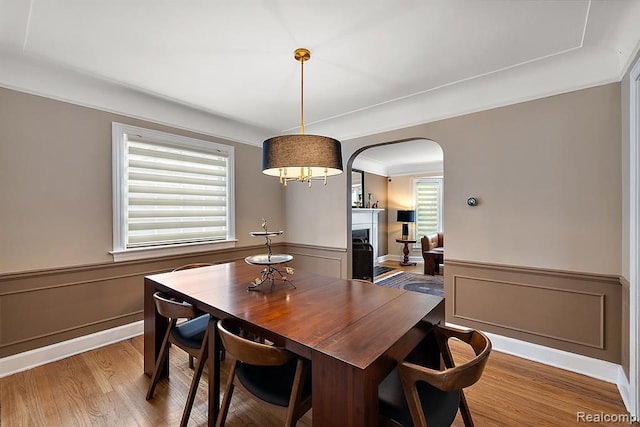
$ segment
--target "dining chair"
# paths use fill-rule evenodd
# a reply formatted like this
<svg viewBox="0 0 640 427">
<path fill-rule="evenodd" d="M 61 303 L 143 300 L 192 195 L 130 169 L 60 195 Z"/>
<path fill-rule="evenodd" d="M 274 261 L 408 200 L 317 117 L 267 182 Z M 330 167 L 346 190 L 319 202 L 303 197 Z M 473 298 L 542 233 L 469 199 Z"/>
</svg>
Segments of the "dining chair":
<svg viewBox="0 0 640 427">
<path fill-rule="evenodd" d="M 179 271 L 189 269 L 211 266 L 213 264 L 207 263 L 188 263 L 190 264 L 183 265 L 179 267 L 173 269 L 172 271 Z"/>
<path fill-rule="evenodd" d="M 311 370 L 310 361 L 302 358 L 281 347 L 254 341 L 240 335 L 242 330 L 246 330 L 241 323 L 230 318 L 218 321 L 217 326 L 221 340 L 230 360 L 230 368 L 227 382 L 216 426 L 221 427 L 225 424 L 234 389 L 237 386 L 269 407 L 269 409 L 285 415 L 285 426 L 295 426 L 297 422 L 311 407 Z"/>
<path fill-rule="evenodd" d="M 196 268 L 204 267 L 214 265 L 209 263 L 195 262 L 197 263 L 191 263 L 177 267 L 172 270 L 173 272 L 191 269 Z M 193 356 L 189 354 L 188 357 L 189 364 L 189 368 L 194 369 L 194 356 Z M 224 354 L 222 351 L 221 356 L 221 360 L 224 360 Z"/>
<path fill-rule="evenodd" d="M 170 345 L 174 344 L 198 360 L 192 379 L 180 426 L 186 426 L 188 421 L 199 383 L 207 357 L 209 336 L 208 325 L 210 318 L 209 314 L 200 315 L 194 306 L 187 302 L 173 299 L 157 291 L 153 296 L 154 302 L 158 313 L 167 319 L 169 324 L 161 345 L 160 351 L 153 372 L 151 382 L 145 400 L 151 400 L 167 359 Z M 184 318 L 190 319 L 178 325 L 176 320 Z"/>
<path fill-rule="evenodd" d="M 464 330 L 435 324 L 432 328 L 444 366 L 444 370 L 435 370 L 406 360 L 400 363 L 379 386 L 379 409 L 382 416 L 404 426 L 437 427 L 451 426 L 459 409 L 466 427 L 470 427 L 474 425 L 464 394 L 463 389 L 476 383 L 480 378 L 491 351 L 491 343 L 485 334 L 476 330 Z M 474 357 L 464 363 L 455 366 L 448 341 L 452 338 L 458 339 L 473 348 Z"/>
</svg>

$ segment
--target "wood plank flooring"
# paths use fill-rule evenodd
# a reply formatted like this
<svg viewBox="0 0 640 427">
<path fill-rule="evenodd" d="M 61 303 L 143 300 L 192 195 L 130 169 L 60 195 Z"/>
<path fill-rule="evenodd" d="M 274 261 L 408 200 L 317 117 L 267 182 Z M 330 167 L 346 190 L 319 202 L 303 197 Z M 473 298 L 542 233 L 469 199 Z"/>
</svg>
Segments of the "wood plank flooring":
<svg viewBox="0 0 640 427">
<path fill-rule="evenodd" d="M 175 347 L 171 349 L 171 379 L 159 382 L 154 399 L 147 403 L 145 396 L 150 380 L 143 373 L 143 337 L 130 339 L 0 379 L 0 423 L 1 427 L 28 426 L 65 427 L 86 426 L 178 426 L 180 420 L 192 372 L 188 367 L 186 354 Z M 477 426 L 568 426 L 581 424 L 576 417 L 579 412 L 590 414 L 627 414 L 615 385 L 494 351 L 479 382 L 465 391 Z M 267 411 L 240 391 L 235 391 L 227 426 L 282 426 L 283 421 Z M 201 383 L 188 426 L 205 426 L 207 417 L 206 384 L 206 378 Z M 454 352 L 457 359 L 462 361 L 471 354 L 464 348 L 456 346 Z M 303 427 L 311 426 L 312 410 L 297 425 Z M 223 363 L 223 381 L 229 366 Z M 453 426 L 463 426 L 459 416 Z"/>
</svg>

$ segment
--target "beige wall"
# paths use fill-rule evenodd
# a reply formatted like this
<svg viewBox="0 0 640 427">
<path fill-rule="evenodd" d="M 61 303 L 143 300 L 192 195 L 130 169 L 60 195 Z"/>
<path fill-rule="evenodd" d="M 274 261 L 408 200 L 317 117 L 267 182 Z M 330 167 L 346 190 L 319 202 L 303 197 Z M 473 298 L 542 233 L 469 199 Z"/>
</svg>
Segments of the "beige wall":
<svg viewBox="0 0 640 427">
<path fill-rule="evenodd" d="M 390 178 L 388 190 L 389 192 L 389 209 L 388 222 L 389 254 L 399 258 L 403 257 L 403 245 L 395 242 L 395 239 L 401 238 L 402 230 L 402 223 L 397 222 L 397 211 L 404 209 L 414 209 L 412 182 L 413 176 L 396 176 Z M 409 245 L 410 253 L 410 257 L 421 256 L 419 251 L 413 245 Z M 411 236 L 414 231 L 415 224 L 409 224 Z"/>
<path fill-rule="evenodd" d="M 109 252 L 112 248 L 112 192 L 111 123 L 115 121 L 235 146 L 236 208 L 236 234 L 239 247 L 257 244 L 249 235 L 250 230 L 260 230 L 260 219 L 265 216 L 273 229 L 284 228 L 283 199 L 282 191 L 277 182 L 261 173 L 261 149 L 117 115 L 5 89 L 0 89 L 0 199 L 2 203 L 0 222 L 4 224 L 0 249 L 0 273 L 24 271 L 113 262 Z"/>
<path fill-rule="evenodd" d="M 466 295 L 476 297 L 474 285 L 483 279 L 483 264 L 527 268 L 521 285 L 534 290 L 541 279 L 555 271 L 574 272 L 573 293 L 581 295 L 584 277 L 596 277 L 608 302 L 607 313 L 620 311 L 621 287 L 609 278 L 621 275 L 622 207 L 620 84 L 612 84 L 344 142 L 343 153 L 345 163 L 352 153 L 363 146 L 411 137 L 428 137 L 438 142 L 444 150 L 446 259 L 474 267 L 464 283 Z M 122 292 L 121 270 L 126 269 L 132 287 L 142 275 L 189 259 L 172 260 L 161 265 L 151 262 L 113 265 L 107 252 L 111 249 L 111 121 L 117 121 L 212 140 L 217 139 L 0 88 L 0 198 L 3 202 L 0 220 L 9 225 L 3 233 L 0 257 L 0 309 L 22 298 L 24 280 L 42 308 L 66 295 L 55 291 L 79 286 L 78 304 L 96 304 L 96 310 L 85 310 L 82 324 L 52 322 L 52 330 L 16 327 L 15 318 L 1 318 L 0 356 L 139 319 L 142 293 Z M 297 254 L 298 268 L 325 269 L 332 274 L 347 277 L 347 187 L 345 174 L 330 178 L 327 186 L 290 184 L 286 190 L 260 173 L 260 149 L 236 144 L 236 198 L 238 247 L 242 250 L 210 254 L 212 260 L 236 259 L 261 246 L 248 236 L 265 216 L 274 228 L 285 228 L 286 249 Z M 499 326 L 504 334 L 536 342 L 536 330 L 526 331 L 546 314 L 540 310 L 523 321 L 513 312 L 513 323 Z M 620 360 L 619 334 L 607 327 L 597 357 L 616 362 Z M 589 310 L 593 302 L 589 299 L 584 306 L 571 307 L 564 314 L 570 320 L 573 310 Z M 41 310 L 41 323 L 56 319 L 56 311 Z M 474 318 L 473 323 L 491 331 L 491 319 Z M 471 195 L 480 198 L 480 206 L 470 209 L 464 201 Z M 486 287 L 485 302 L 501 301 Z M 98 271 L 76 281 L 75 275 L 87 269 Z M 104 297 L 100 301 L 80 297 L 97 292 Z M 14 306 L 0 315 L 22 312 Z M 459 307 L 470 307 L 465 299 L 456 300 Z M 574 351 L 593 356 L 589 349 Z M 449 276 L 446 289 L 451 289 L 453 279 Z M 1 340 L 8 333 L 12 344 Z M 545 283 L 550 296 L 556 291 Z M 30 301 L 20 302 L 26 311 Z M 543 331 L 551 337 L 558 331 Z M 31 273 L 6 274 L 26 270 Z"/>
<path fill-rule="evenodd" d="M 601 86 L 343 142 L 344 162 L 363 147 L 406 138 L 428 138 L 441 145 L 444 155 L 444 222 L 445 234 L 445 285 L 448 321 L 617 363 L 621 363 L 621 330 L 625 325 L 621 321 L 624 299 L 620 278 L 622 266 L 622 177 L 621 110 L 620 83 Z M 286 194 L 288 233 L 296 242 L 312 244 L 314 236 L 307 236 L 299 222 L 290 223 L 290 218 L 311 218 L 318 199 L 332 207 L 316 218 L 316 228 L 327 231 L 322 236 L 323 246 L 345 248 L 347 235 L 346 180 L 343 175 L 331 179 L 326 187 L 314 188 L 312 192 L 297 186 Z M 402 185 L 403 178 L 394 177 L 389 188 L 389 235 L 399 234 L 400 225 L 393 223 L 393 206 L 407 203 L 393 182 Z M 466 205 L 466 198 L 476 196 L 480 202 L 474 209 Z M 581 324 L 580 319 L 598 319 L 598 323 Z M 534 296 L 539 303 L 528 308 L 528 300 Z M 496 268 L 505 270 L 497 276 L 490 272 Z M 507 302 L 502 297 L 506 292 L 511 296 Z M 462 292 L 452 296 L 457 285 Z M 501 314 L 499 319 L 491 318 L 496 313 Z"/>
<path fill-rule="evenodd" d="M 611 84 L 597 87 L 349 141 L 343 142 L 343 158 L 348 159 L 358 148 L 378 143 L 412 137 L 426 137 L 438 142 L 444 150 L 444 222 L 447 232 L 447 252 L 452 259 L 543 268 L 619 275 L 621 268 L 621 185 L 620 84 Z M 289 186 L 286 196 L 288 236 L 298 243 L 313 243 L 316 237 L 327 247 L 346 247 L 346 177 L 342 175 L 330 178 L 327 187 L 319 185 L 310 190 L 303 186 Z M 306 234 L 308 218 L 317 218 L 315 227 L 323 232 Z M 480 198 L 480 205 L 470 209 L 465 202 L 470 195 Z M 318 217 L 318 206 L 328 206 Z"/>
<path fill-rule="evenodd" d="M 378 214 L 378 257 L 388 254 L 388 231 L 387 224 L 388 212 L 387 177 L 365 172 L 365 189 L 366 193 L 372 193 L 372 203 L 378 202 L 378 208 L 385 210 Z M 365 193 L 365 199 L 367 196 Z"/>
<path fill-rule="evenodd" d="M 144 275 L 173 268 L 191 262 L 219 262 L 236 259 L 263 251 L 263 242 L 249 236 L 249 232 L 259 230 L 262 216 L 267 219 L 272 229 L 285 229 L 283 193 L 277 181 L 261 174 L 261 149 L 75 105 L 0 88 L 0 221 L 3 225 L 0 241 L 0 357 L 9 355 L 136 321 L 142 319 L 142 295 Z M 114 263 L 109 252 L 112 248 L 112 206 L 111 125 L 113 121 L 159 130 L 166 132 L 233 145 L 235 150 L 236 249 L 185 256 L 168 257 L 135 262 Z M 336 275 L 343 260 L 338 256 Z M 285 239 L 278 239 L 277 245 L 283 244 Z"/>
</svg>

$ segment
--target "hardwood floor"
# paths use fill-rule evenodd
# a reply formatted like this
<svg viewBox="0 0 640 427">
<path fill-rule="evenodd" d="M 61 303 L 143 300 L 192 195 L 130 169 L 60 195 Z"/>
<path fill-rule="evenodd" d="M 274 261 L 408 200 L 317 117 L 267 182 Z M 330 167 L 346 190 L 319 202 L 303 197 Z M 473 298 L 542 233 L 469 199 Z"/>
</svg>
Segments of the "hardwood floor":
<svg viewBox="0 0 640 427">
<path fill-rule="evenodd" d="M 186 353 L 175 347 L 171 349 L 171 378 L 158 383 L 154 399 L 147 403 L 145 396 L 150 380 L 143 373 L 143 337 L 130 339 L 0 379 L 0 425 L 4 427 L 23 426 L 178 426 L 192 373 L 188 366 Z M 567 426 L 580 424 L 577 418 L 579 412 L 590 414 L 627 414 L 615 385 L 494 351 L 491 355 L 480 382 L 465 391 L 476 426 Z M 243 394 L 241 390 L 235 390 L 227 426 L 282 426 L 283 421 Z M 207 406 L 206 379 L 202 379 L 188 426 L 206 426 Z M 464 360 L 470 353 L 457 345 L 454 350 L 457 360 Z M 303 427 L 311 426 L 312 410 L 297 425 Z M 222 363 L 223 381 L 229 365 Z M 463 426 L 459 416 L 453 426 Z"/>
<path fill-rule="evenodd" d="M 395 274 L 400 271 L 403 271 L 412 273 L 423 274 L 423 269 L 424 267 L 422 263 L 418 263 L 414 266 L 401 266 L 398 261 L 385 261 L 378 264 L 380 266 L 392 268 L 394 269 L 379 276 L 376 276 L 376 279 L 390 275 Z M 442 274 L 442 269 L 441 271 L 437 274 Z"/>
</svg>

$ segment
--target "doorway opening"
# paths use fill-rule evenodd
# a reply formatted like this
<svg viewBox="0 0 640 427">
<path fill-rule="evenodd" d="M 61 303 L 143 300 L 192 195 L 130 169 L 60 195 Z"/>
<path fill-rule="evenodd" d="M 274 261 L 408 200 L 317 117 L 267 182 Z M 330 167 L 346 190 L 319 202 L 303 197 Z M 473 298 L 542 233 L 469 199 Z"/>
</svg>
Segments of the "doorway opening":
<svg viewBox="0 0 640 427">
<path fill-rule="evenodd" d="M 396 238 L 400 238 L 404 224 L 396 221 L 398 210 L 416 210 L 416 197 L 415 182 L 419 179 L 444 179 L 444 155 L 442 147 L 436 142 L 428 138 L 420 137 L 398 140 L 365 146 L 354 152 L 347 162 L 347 227 L 348 277 L 353 277 L 353 245 L 355 241 L 352 233 L 364 228 L 369 228 L 369 242 L 375 243 L 373 265 L 377 266 L 380 261 L 400 263 L 403 259 L 403 245 L 396 244 Z M 417 239 L 417 243 L 410 244 L 410 257 L 412 261 L 422 262 L 421 252 L 418 247 L 421 240 Z M 411 236 L 415 241 L 418 222 L 408 224 Z M 364 220 L 378 225 L 363 224 Z M 439 218 L 441 224 L 443 216 Z"/>
</svg>

